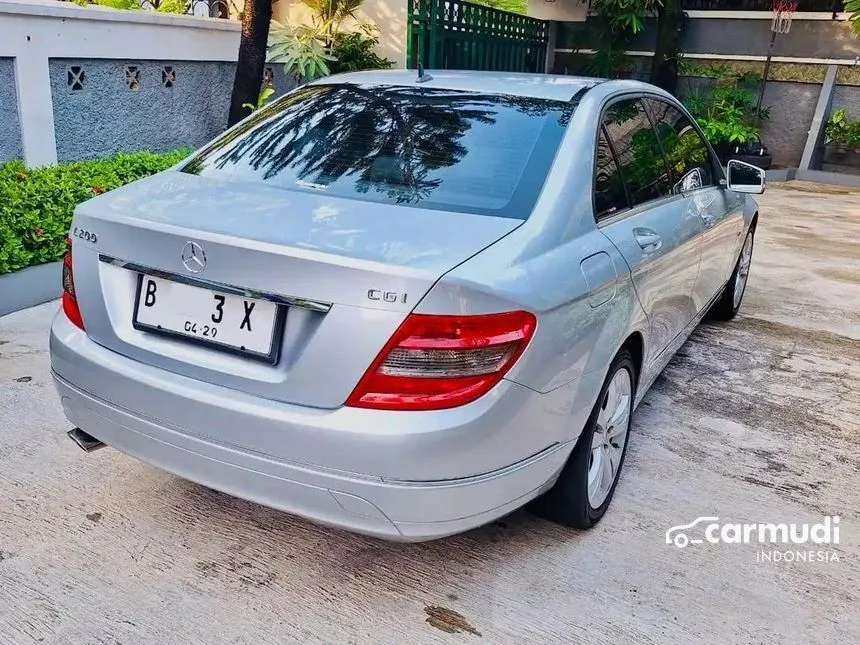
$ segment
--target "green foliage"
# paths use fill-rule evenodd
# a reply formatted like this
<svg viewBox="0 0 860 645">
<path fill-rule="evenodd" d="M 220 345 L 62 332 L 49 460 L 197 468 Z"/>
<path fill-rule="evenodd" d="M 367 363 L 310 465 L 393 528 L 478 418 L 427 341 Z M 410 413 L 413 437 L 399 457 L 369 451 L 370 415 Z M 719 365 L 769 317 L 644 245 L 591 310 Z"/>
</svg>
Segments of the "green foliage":
<svg viewBox="0 0 860 645">
<path fill-rule="evenodd" d="M 621 71 L 628 69 L 630 62 L 623 48 L 617 48 L 610 44 L 595 51 L 594 55 L 590 58 L 586 66 L 589 73 L 601 77 L 614 77 Z"/>
<path fill-rule="evenodd" d="M 693 164 L 707 166 L 706 151 L 697 135 L 688 130 L 679 135 L 669 123 L 660 122 L 656 126 L 656 131 L 649 129 L 642 129 L 633 134 L 631 142 L 632 153 L 623 168 L 624 179 L 636 187 L 647 185 L 665 173 L 664 159 L 676 177 L 683 175 Z M 624 123 L 626 115 L 616 110 L 615 115 L 618 123 Z M 637 115 L 635 107 L 630 116 Z"/>
<path fill-rule="evenodd" d="M 705 92 L 693 91 L 683 98 L 682 102 L 690 113 L 697 119 L 704 116 L 707 113 L 711 100 L 710 92 Z"/>
<path fill-rule="evenodd" d="M 60 259 L 65 251 L 65 241 L 74 209 L 77 205 L 97 195 L 165 169 L 177 163 L 190 153 L 189 149 L 166 153 L 152 153 L 148 152 L 120 153 L 111 157 L 32 169 L 26 168 L 21 160 L 0 164 L 0 274 Z"/>
<path fill-rule="evenodd" d="M 825 144 L 843 147 L 856 147 L 860 146 L 860 120 L 853 120 L 849 118 L 847 110 L 843 108 L 833 112 L 825 125 Z"/>
<path fill-rule="evenodd" d="M 760 122 L 770 118 L 770 108 L 763 108 L 756 113 L 755 104 L 756 96 L 748 86 L 758 78 L 750 72 L 736 73 L 727 67 L 723 69 L 719 66 L 712 66 L 710 72 L 717 80 L 714 86 L 704 91 L 692 91 L 683 100 L 684 104 L 697 121 L 712 144 L 718 149 L 753 141 L 758 138 L 760 130 Z"/>
<path fill-rule="evenodd" d="M 310 10 L 313 15 L 314 21 L 319 23 L 324 24 L 328 27 L 328 33 L 333 36 L 341 31 L 342 23 L 348 19 L 357 20 L 356 10 L 363 4 L 364 0 L 301 0 Z"/>
<path fill-rule="evenodd" d="M 860 39 L 860 0 L 846 0 L 844 4 L 845 12 L 849 14 L 849 24 L 854 34 Z"/>
<path fill-rule="evenodd" d="M 485 6 L 503 11 L 525 15 L 527 11 L 528 0 L 469 0 L 471 3 Z"/>
<path fill-rule="evenodd" d="M 715 145 L 720 143 L 739 144 L 755 140 L 759 134 L 759 128 L 742 123 L 734 114 L 729 115 L 725 114 L 720 118 L 701 118 L 697 119 L 705 134 L 710 141 Z"/>
<path fill-rule="evenodd" d="M 331 74 L 368 69 L 388 69 L 395 63 L 388 59 L 381 57 L 375 52 L 375 48 L 379 41 L 376 28 L 370 25 L 362 25 L 357 32 L 342 33 L 337 36 L 331 49 L 332 60 L 329 66 Z"/>
<path fill-rule="evenodd" d="M 683 53 L 679 53 L 677 61 L 677 67 L 679 76 L 694 76 L 698 74 L 699 65 L 693 61 L 686 58 Z"/>
<path fill-rule="evenodd" d="M 855 121 L 851 124 L 848 136 L 848 144 L 856 150 L 860 149 L 860 121 Z"/>
<path fill-rule="evenodd" d="M 697 134 L 690 130 L 678 134 L 669 124 L 661 122 L 657 127 L 660 140 L 662 142 L 668 164 L 677 177 L 681 176 L 693 164 L 708 167 L 707 151 Z"/>
<path fill-rule="evenodd" d="M 592 10 L 596 11 L 600 24 L 599 46 L 589 66 L 589 71 L 600 76 L 615 77 L 630 65 L 624 53 L 633 37 L 644 29 L 645 24 L 644 19 L 646 14 L 662 4 L 662 0 L 594 0 L 591 5 Z"/>
<path fill-rule="evenodd" d="M 271 24 L 269 42 L 269 54 L 272 61 L 284 63 L 286 73 L 299 81 L 303 80 L 308 81 L 331 74 L 328 63 L 334 59 L 326 50 L 325 38 L 327 34 L 323 25 L 285 25 L 273 20 Z"/>
<path fill-rule="evenodd" d="M 393 61 L 377 56 L 374 48 L 378 43 L 378 32 L 375 25 L 368 23 L 356 23 L 351 31 L 343 28 L 344 21 L 357 22 L 356 12 L 365 0 L 301 0 L 312 12 L 311 24 L 282 24 L 272 20 L 269 44 L 269 52 L 271 60 L 284 63 L 286 72 L 299 81 L 308 81 L 334 73 L 364 69 L 380 69 L 392 67 Z"/>
<path fill-rule="evenodd" d="M 627 33 L 636 34 L 644 29 L 644 17 L 646 12 L 653 10 L 663 2 L 659 0 L 595 0 L 591 6 L 599 15 L 608 22 L 612 30 L 617 33 Z"/>
<path fill-rule="evenodd" d="M 833 112 L 825 125 L 825 144 L 846 145 L 848 140 L 848 134 L 850 130 L 850 125 L 847 110 L 843 108 Z"/>
<path fill-rule="evenodd" d="M 79 6 L 94 5 L 126 10 L 136 10 L 140 9 L 140 6 L 136 0 L 74 0 Z"/>
<path fill-rule="evenodd" d="M 663 153 L 654 131 L 650 129 L 641 129 L 633 134 L 631 141 L 631 147 L 632 153 L 630 162 L 623 166 L 624 179 L 632 186 L 645 186 L 652 182 L 654 178 L 664 173 L 664 166 Z M 619 117 L 618 122 L 623 123 L 625 119 Z"/>
<path fill-rule="evenodd" d="M 141 8 L 139 0 L 72 0 L 76 5 L 83 6 L 96 5 L 125 10 L 140 10 Z M 161 13 L 182 14 L 186 14 L 189 8 L 191 0 L 151 0 L 154 10 Z"/>
<path fill-rule="evenodd" d="M 271 99 L 275 92 L 274 87 L 264 87 L 260 92 L 257 99 L 256 104 L 244 103 L 241 107 L 248 108 L 253 113 L 263 108 Z"/>
<path fill-rule="evenodd" d="M 188 11 L 191 0 L 161 0 L 155 8 L 157 12 L 176 14 L 184 14 Z"/>
</svg>

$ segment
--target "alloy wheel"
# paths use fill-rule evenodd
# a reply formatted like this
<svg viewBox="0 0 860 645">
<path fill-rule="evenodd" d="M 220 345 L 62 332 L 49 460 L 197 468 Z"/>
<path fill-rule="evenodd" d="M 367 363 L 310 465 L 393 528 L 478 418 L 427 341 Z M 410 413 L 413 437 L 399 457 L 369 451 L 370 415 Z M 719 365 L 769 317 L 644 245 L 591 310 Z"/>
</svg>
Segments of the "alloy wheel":
<svg viewBox="0 0 860 645">
<path fill-rule="evenodd" d="M 632 379 L 629 371 L 622 366 L 613 376 L 604 397 L 597 419 L 592 440 L 587 479 L 587 489 L 589 505 L 594 509 L 599 508 L 607 498 L 617 477 L 629 430 L 632 389 Z"/>
</svg>

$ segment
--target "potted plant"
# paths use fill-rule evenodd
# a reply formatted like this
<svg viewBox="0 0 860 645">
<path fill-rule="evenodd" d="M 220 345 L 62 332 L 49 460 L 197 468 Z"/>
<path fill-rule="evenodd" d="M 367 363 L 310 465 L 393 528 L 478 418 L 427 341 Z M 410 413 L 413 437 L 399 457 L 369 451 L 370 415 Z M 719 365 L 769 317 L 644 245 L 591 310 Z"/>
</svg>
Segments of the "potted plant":
<svg viewBox="0 0 860 645">
<path fill-rule="evenodd" d="M 735 145 L 729 154 L 729 158 L 752 164 L 764 169 L 770 168 L 772 164 L 772 157 L 767 148 L 762 142 L 758 134 L 744 141 Z"/>
<path fill-rule="evenodd" d="M 852 143 L 852 130 L 857 130 L 849 119 L 847 110 L 843 108 L 835 111 L 831 114 L 825 126 L 824 132 L 825 136 L 825 161 L 832 163 L 839 163 L 845 160 L 849 149 Z"/>
<path fill-rule="evenodd" d="M 770 118 L 770 108 L 761 108 L 756 112 L 754 92 L 747 87 L 753 80 L 749 73 L 737 74 L 726 68 L 711 68 L 710 73 L 716 77 L 715 85 L 707 90 L 690 92 L 683 101 L 712 144 L 720 160 L 724 164 L 730 159 L 738 159 L 765 169 L 770 168 L 773 159 L 760 139 L 760 124 Z"/>
</svg>

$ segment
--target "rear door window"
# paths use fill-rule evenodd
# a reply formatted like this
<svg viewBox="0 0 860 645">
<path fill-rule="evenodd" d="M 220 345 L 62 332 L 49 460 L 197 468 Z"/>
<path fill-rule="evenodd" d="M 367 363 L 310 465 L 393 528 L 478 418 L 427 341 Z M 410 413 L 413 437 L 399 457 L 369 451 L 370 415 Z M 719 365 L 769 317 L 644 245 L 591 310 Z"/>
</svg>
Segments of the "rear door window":
<svg viewBox="0 0 860 645">
<path fill-rule="evenodd" d="M 611 142 L 615 152 L 615 158 L 626 186 L 631 208 L 670 194 L 673 183 L 663 155 L 661 147 L 648 115 L 639 99 L 625 99 L 612 104 L 605 110 L 602 122 L 606 135 Z"/>
<path fill-rule="evenodd" d="M 594 203 L 597 220 L 610 217 L 619 212 L 628 208 L 629 204 L 623 180 L 612 149 L 604 130 L 601 126 L 599 131 L 594 183 Z"/>
<path fill-rule="evenodd" d="M 525 97 L 505 96 L 422 87 L 334 84 L 307 86 L 282 98 L 235 130 L 225 133 L 185 166 L 184 172 L 256 182 L 288 189 L 367 201 L 526 219 L 538 198 L 576 103 Z"/>
<path fill-rule="evenodd" d="M 656 99 L 644 99 L 650 111 L 657 133 L 675 182 L 672 188 L 672 193 L 677 194 L 704 187 L 713 186 L 717 183 L 711 153 L 707 145 L 688 117 L 675 107 L 664 101 Z"/>
</svg>

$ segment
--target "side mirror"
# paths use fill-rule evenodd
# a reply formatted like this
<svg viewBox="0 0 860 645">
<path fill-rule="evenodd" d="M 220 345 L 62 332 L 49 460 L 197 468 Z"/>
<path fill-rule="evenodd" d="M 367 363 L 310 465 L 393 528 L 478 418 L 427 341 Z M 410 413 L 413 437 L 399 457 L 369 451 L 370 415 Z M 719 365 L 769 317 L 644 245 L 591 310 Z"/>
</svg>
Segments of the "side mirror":
<svg viewBox="0 0 860 645">
<path fill-rule="evenodd" d="M 764 193 L 765 181 L 765 171 L 759 167 L 734 159 L 730 159 L 727 164 L 727 189 L 738 193 L 759 194 Z"/>
</svg>

